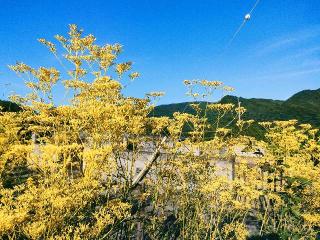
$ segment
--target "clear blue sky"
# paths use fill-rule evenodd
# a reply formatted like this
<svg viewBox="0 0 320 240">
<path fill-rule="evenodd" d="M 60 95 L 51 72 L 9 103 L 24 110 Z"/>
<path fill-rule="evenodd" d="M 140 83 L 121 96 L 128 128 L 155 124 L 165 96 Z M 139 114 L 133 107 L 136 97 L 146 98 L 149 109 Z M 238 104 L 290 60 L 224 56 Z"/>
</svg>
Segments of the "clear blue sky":
<svg viewBox="0 0 320 240">
<path fill-rule="evenodd" d="M 285 99 L 300 90 L 320 88 L 320 0 L 261 0 L 251 19 L 244 27 L 230 47 L 221 55 L 221 51 L 241 23 L 245 14 L 251 9 L 256 0 L 162 0 L 158 1 L 146 0 L 113 0 L 71 1 L 4 0 L 0 0 L 1 5 L 0 12 L 0 98 L 5 98 L 12 91 L 19 93 L 25 93 L 22 81 L 7 69 L 7 65 L 22 61 L 34 66 L 50 66 L 56 60 L 48 54 L 45 48 L 35 40 L 40 37 L 51 39 L 56 34 L 66 34 L 68 23 L 75 23 L 89 33 L 93 33 L 98 39 L 98 43 L 121 43 L 124 47 L 124 58 L 134 62 L 134 69 L 141 73 L 141 78 L 125 90 L 127 94 L 142 98 L 147 91 L 165 91 L 166 95 L 159 103 L 166 103 L 186 101 L 185 90 L 182 84 L 183 80 L 197 78 L 222 81 L 236 88 L 235 96 Z"/>
</svg>

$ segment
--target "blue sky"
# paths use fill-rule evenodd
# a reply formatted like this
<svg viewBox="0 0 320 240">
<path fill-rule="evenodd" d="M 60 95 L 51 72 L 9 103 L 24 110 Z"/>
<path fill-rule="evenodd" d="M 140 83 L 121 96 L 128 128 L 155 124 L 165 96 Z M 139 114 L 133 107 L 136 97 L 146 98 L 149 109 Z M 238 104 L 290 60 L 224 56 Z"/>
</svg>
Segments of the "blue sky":
<svg viewBox="0 0 320 240">
<path fill-rule="evenodd" d="M 125 90 L 126 94 L 142 98 L 146 92 L 163 90 L 166 94 L 159 103 L 179 102 L 188 100 L 182 82 L 186 79 L 198 79 L 219 80 L 236 88 L 235 95 L 246 97 L 285 99 L 300 90 L 320 88 L 320 0 L 262 0 L 254 12 L 250 20 L 227 49 L 223 50 L 232 36 L 243 20 L 244 16 L 252 7 L 256 0 L 186 0 L 182 1 L 174 0 L 132 0 L 56 1 L 1 0 L 0 17 L 0 98 L 5 98 L 11 92 L 25 93 L 23 82 L 7 69 L 7 64 L 13 64 L 17 61 L 23 61 L 35 67 L 55 65 L 55 60 L 35 39 L 44 37 L 50 40 L 56 34 L 66 34 L 68 24 L 75 23 L 89 33 L 93 33 L 97 38 L 99 43 L 121 43 L 124 47 L 123 59 L 134 61 L 134 69 L 141 73 L 141 78 L 137 80 Z M 56 102 L 63 102 L 63 94 L 58 87 Z"/>
</svg>

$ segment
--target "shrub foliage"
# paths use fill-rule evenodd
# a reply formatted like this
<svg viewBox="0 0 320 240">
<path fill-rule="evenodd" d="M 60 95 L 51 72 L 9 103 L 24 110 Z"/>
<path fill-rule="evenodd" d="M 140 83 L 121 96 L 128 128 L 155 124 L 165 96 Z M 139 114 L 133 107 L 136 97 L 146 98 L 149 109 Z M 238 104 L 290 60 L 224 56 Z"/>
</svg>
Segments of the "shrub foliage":
<svg viewBox="0 0 320 240">
<path fill-rule="evenodd" d="M 209 103 L 204 107 L 192 103 L 193 113 L 175 112 L 172 117 L 152 117 L 153 101 L 163 94 L 154 92 L 143 98 L 126 97 L 122 92 L 129 82 L 140 76 L 132 70 L 132 62 L 119 62 L 118 57 L 123 47 L 118 44 L 97 46 L 94 35 L 84 36 L 82 30 L 71 24 L 67 37 L 56 35 L 57 45 L 44 39 L 39 39 L 57 59 L 61 69 L 43 67 L 35 68 L 21 62 L 9 67 L 23 79 L 31 92 L 25 96 L 12 96 L 12 100 L 19 104 L 21 112 L 0 112 L 0 236 L 4 239 L 130 239 L 134 237 L 149 239 L 245 239 L 249 237 L 262 237 L 272 234 L 284 239 L 314 239 L 320 226 L 320 145 L 316 130 L 309 125 L 298 125 L 296 120 L 259 123 L 266 129 L 263 141 L 242 134 L 253 122 L 249 120 L 242 120 L 245 108 L 233 104 Z M 217 91 L 232 91 L 220 81 L 186 80 L 184 83 L 192 100 L 205 101 Z M 153 160 L 137 178 L 135 166 L 147 145 L 151 146 Z M 60 83 L 72 97 L 69 104 L 55 106 L 53 90 Z M 208 115 L 216 117 L 213 121 L 208 122 Z M 237 126 L 230 128 L 229 120 Z M 238 148 L 242 150 L 240 154 L 235 153 Z M 260 154 L 250 155 L 258 150 Z M 228 115 L 228 122 L 223 120 Z"/>
</svg>

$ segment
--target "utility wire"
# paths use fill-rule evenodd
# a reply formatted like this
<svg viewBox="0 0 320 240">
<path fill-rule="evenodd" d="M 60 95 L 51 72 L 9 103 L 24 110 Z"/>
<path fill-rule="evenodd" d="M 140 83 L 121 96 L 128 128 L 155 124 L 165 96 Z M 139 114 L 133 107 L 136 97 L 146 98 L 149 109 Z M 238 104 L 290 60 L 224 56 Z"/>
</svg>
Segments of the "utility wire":
<svg viewBox="0 0 320 240">
<path fill-rule="evenodd" d="M 262 0 L 257 0 L 254 5 L 246 16 L 245 19 L 244 19 L 239 27 L 233 35 L 231 39 L 229 41 L 224 49 L 224 51 L 228 49 L 237 36 L 244 26 L 246 22 L 250 19 L 251 15 L 254 11 L 260 2 Z M 248 15 L 248 19 L 247 17 Z"/>
<path fill-rule="evenodd" d="M 237 30 L 229 41 L 224 49 L 225 50 L 229 48 L 229 47 L 232 43 L 238 34 L 244 26 L 246 22 L 246 20 L 243 20 L 243 21 Z"/>
<path fill-rule="evenodd" d="M 254 13 L 253 12 L 260 2 L 260 0 L 257 0 L 255 4 L 249 13 L 250 14 Z"/>
</svg>

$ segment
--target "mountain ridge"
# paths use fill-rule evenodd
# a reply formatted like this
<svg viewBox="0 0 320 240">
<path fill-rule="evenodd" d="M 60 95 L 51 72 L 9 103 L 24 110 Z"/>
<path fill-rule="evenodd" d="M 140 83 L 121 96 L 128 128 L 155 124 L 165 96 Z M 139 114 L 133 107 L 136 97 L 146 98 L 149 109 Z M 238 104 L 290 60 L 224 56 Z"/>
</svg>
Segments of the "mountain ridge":
<svg viewBox="0 0 320 240">
<path fill-rule="evenodd" d="M 4 100 L 0 100 L 0 113 L 1 111 L 6 112 L 16 112 L 21 110 L 20 106 L 17 104 L 13 102 Z"/>
<path fill-rule="evenodd" d="M 240 100 L 241 106 L 246 107 L 247 111 L 243 116 L 245 120 L 252 119 L 258 121 L 264 121 L 283 120 L 296 119 L 302 123 L 309 123 L 316 127 L 320 128 L 320 88 L 313 90 L 303 90 L 294 94 L 286 100 L 279 100 L 259 98 L 246 98 L 229 95 L 222 97 L 218 103 L 230 103 L 237 104 Z M 165 104 L 156 106 L 151 114 L 153 116 L 167 116 L 172 117 L 174 112 L 181 112 L 194 113 L 194 111 L 189 104 L 196 102 L 182 102 L 178 103 Z M 8 101 L 0 100 L 0 107 L 2 107 L 2 111 L 12 111 L 12 112 L 21 110 L 21 108 L 15 103 Z M 205 107 L 206 102 L 200 102 L 200 106 Z"/>
<path fill-rule="evenodd" d="M 315 90 L 303 90 L 293 95 L 286 100 L 278 100 L 258 98 L 246 98 L 229 95 L 224 96 L 221 100 L 214 103 L 232 103 L 237 105 L 239 100 L 242 106 L 247 109 L 246 113 L 243 115 L 243 119 L 246 120 L 252 119 L 257 122 L 268 121 L 285 120 L 296 119 L 300 123 L 308 123 L 317 128 L 320 128 L 320 88 Z M 156 106 L 151 114 L 153 116 L 158 116 L 156 117 L 165 116 L 172 117 L 174 112 L 179 112 L 194 113 L 194 111 L 189 105 L 196 102 L 180 102 L 182 103 L 165 104 Z M 261 132 L 261 130 L 256 123 L 252 134 L 255 135 L 254 131 Z M 207 102 L 200 102 L 200 107 L 204 107 Z M 213 119 L 214 115 L 209 115 L 208 118 L 210 123 L 210 118 Z"/>
</svg>

